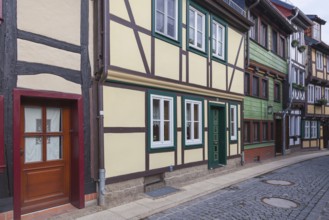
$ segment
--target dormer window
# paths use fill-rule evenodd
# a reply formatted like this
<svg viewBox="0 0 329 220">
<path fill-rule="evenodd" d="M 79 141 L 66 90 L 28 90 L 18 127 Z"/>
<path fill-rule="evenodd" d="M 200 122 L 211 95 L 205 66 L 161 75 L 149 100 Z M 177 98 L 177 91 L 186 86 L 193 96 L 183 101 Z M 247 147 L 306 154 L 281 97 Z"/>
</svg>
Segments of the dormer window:
<svg viewBox="0 0 329 220">
<path fill-rule="evenodd" d="M 314 22 L 314 24 L 312 28 L 312 37 L 315 39 L 320 41 L 321 39 L 321 27 L 319 23 Z"/>
</svg>

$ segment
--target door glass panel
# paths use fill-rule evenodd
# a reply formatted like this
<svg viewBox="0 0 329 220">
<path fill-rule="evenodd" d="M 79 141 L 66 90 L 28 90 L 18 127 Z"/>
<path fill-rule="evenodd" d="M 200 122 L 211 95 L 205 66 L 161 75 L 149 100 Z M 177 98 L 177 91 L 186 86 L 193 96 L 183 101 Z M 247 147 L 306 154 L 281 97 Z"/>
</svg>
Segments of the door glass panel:
<svg viewBox="0 0 329 220">
<path fill-rule="evenodd" d="M 57 160 L 62 159 L 62 137 L 58 136 L 54 136 L 56 137 L 47 137 L 47 161 L 52 160 Z"/>
<path fill-rule="evenodd" d="M 42 137 L 29 137 L 25 138 L 25 163 L 38 162 L 42 161 Z"/>
<path fill-rule="evenodd" d="M 25 127 L 25 132 L 42 132 L 42 109 L 37 107 L 25 107 L 24 109 Z"/>
<path fill-rule="evenodd" d="M 46 112 L 47 116 L 47 132 L 60 132 L 61 130 L 61 113 L 61 109 L 59 108 L 47 108 Z"/>
</svg>

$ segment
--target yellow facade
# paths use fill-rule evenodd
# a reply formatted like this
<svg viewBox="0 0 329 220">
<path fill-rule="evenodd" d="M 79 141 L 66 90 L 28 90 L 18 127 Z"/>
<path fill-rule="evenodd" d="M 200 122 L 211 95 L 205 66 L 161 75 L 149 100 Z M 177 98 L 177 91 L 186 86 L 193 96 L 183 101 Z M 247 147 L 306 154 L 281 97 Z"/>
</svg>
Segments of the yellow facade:
<svg viewBox="0 0 329 220">
<path fill-rule="evenodd" d="M 175 164 L 175 157 L 174 152 L 165 152 L 163 153 L 150 154 L 149 156 L 150 158 L 150 169 L 154 169 L 163 168 L 176 165 Z"/>
<path fill-rule="evenodd" d="M 104 138 L 105 164 L 105 169 L 107 170 L 106 177 L 108 178 L 110 177 L 123 175 L 136 172 L 140 172 L 145 170 L 145 133 L 131 133 L 129 134 L 125 133 L 123 134 L 105 134 Z"/>
<path fill-rule="evenodd" d="M 143 92 L 136 91 L 124 89 L 104 87 L 104 97 L 106 97 L 104 100 L 104 127 L 145 127 L 145 93 Z"/>
<path fill-rule="evenodd" d="M 104 126 L 108 128 L 107 139 L 106 165 L 109 173 L 109 177 L 124 175 L 139 172 L 148 172 L 152 170 L 165 170 L 169 167 L 190 164 L 206 164 L 209 157 L 209 147 L 208 138 L 209 125 L 208 104 L 213 103 L 225 106 L 226 117 L 225 132 L 227 157 L 235 157 L 240 156 L 242 147 L 241 134 L 242 124 L 241 107 L 243 96 L 245 33 L 240 32 L 225 22 L 227 35 L 227 44 L 225 60 L 213 59 L 211 52 L 211 22 L 207 22 L 208 29 L 206 41 L 208 45 L 207 51 L 200 53 L 189 47 L 187 20 L 188 11 L 187 0 L 181 0 L 181 12 L 182 24 L 179 31 L 181 35 L 178 43 L 164 37 L 158 36 L 152 28 L 152 1 L 148 0 L 132 1 L 117 0 L 119 1 L 110 1 L 110 31 L 109 48 L 110 66 L 108 72 L 109 84 L 104 87 Z M 149 137 L 150 127 L 148 116 L 150 109 L 148 95 L 154 91 L 169 93 L 176 99 L 175 120 L 176 126 L 174 130 L 175 141 L 173 149 L 162 150 L 150 149 Z M 184 135 L 183 98 L 187 98 L 202 100 L 204 107 L 202 121 L 204 125 L 202 129 L 203 135 L 202 146 L 190 147 L 185 145 Z M 237 141 L 230 143 L 229 118 L 229 106 L 232 102 L 237 105 Z M 113 168 L 114 163 L 125 164 L 131 157 L 134 165 L 130 165 L 124 168 Z M 133 147 L 133 153 L 127 153 Z M 127 135 L 127 140 L 121 137 Z M 111 16 L 116 18 L 111 20 Z"/>
</svg>

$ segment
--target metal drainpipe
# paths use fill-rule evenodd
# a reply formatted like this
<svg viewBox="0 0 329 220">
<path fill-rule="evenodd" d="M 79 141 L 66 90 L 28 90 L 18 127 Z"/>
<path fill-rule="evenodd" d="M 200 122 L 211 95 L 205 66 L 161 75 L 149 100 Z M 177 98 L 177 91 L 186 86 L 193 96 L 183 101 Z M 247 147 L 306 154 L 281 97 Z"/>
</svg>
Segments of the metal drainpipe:
<svg viewBox="0 0 329 220">
<path fill-rule="evenodd" d="M 101 71 L 100 76 L 97 87 L 98 109 L 98 131 L 99 155 L 98 153 L 99 161 L 99 179 L 98 190 L 99 194 L 98 199 L 98 206 L 105 206 L 105 197 L 106 193 L 105 188 L 105 177 L 104 152 L 104 123 L 103 100 L 103 85 L 108 75 L 108 57 L 109 59 L 108 52 L 109 51 L 108 44 L 108 36 L 109 32 L 108 19 L 109 0 L 103 0 L 99 0 L 98 7 L 98 12 L 101 16 L 98 22 L 102 22 L 104 25 L 98 25 L 99 29 L 101 26 L 103 30 L 102 39 L 102 48 L 101 46 L 102 53 L 103 67 L 101 67 Z M 102 5 L 100 2 L 102 1 Z"/>
<path fill-rule="evenodd" d="M 283 120 L 282 124 L 283 128 L 282 127 L 283 133 L 283 138 L 282 151 L 282 155 L 285 155 L 286 153 L 286 118 L 287 114 L 291 108 L 292 102 L 293 101 L 292 94 L 292 89 L 291 90 L 291 95 L 289 100 L 289 104 L 287 108 L 283 111 Z M 292 59 L 290 55 L 291 51 L 290 52 L 291 36 L 290 34 L 288 41 L 288 57 L 289 55 L 288 62 L 289 67 L 288 72 L 289 70 L 288 76 L 290 76 L 292 71 L 292 66 L 291 61 Z M 299 10 L 296 6 L 294 9 L 296 10 L 295 15 L 289 20 L 290 24 L 294 18 L 295 19 L 298 16 L 299 12 Z M 292 87 L 290 79 L 288 80 L 289 86 L 289 88 L 292 88 Z"/>
</svg>

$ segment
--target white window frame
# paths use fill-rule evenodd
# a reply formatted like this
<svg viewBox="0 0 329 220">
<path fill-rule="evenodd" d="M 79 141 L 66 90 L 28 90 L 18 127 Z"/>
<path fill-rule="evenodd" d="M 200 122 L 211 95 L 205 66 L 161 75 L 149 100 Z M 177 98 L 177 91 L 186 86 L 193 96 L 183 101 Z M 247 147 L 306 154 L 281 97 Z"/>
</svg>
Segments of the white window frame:
<svg viewBox="0 0 329 220">
<path fill-rule="evenodd" d="M 202 130 L 203 120 L 202 115 L 203 115 L 202 111 L 203 111 L 202 107 L 202 103 L 201 101 L 191 100 L 185 100 L 184 106 L 185 108 L 185 125 L 184 123 L 185 129 L 185 145 L 190 146 L 188 145 L 193 145 L 202 144 L 202 139 L 203 135 Z M 198 130 L 199 134 L 199 138 L 197 139 L 194 138 L 194 126 L 196 121 L 194 119 L 194 114 L 195 116 L 194 110 L 194 106 L 196 105 L 198 106 L 199 114 L 198 112 L 199 125 Z M 191 124 L 191 130 L 192 130 L 191 134 L 191 138 L 189 141 L 187 138 L 187 123 L 190 122 Z M 191 121 L 188 121 L 187 116 L 187 104 L 190 104 L 191 106 Z"/>
<path fill-rule="evenodd" d="M 151 101 L 150 108 L 150 127 L 151 133 L 150 131 L 151 145 L 151 149 L 155 149 L 174 146 L 174 98 L 169 96 L 165 96 L 157 95 L 152 94 L 151 96 L 150 94 L 150 103 Z M 160 140 L 158 141 L 154 141 L 153 138 L 153 121 L 154 123 L 153 114 L 153 100 L 160 100 Z M 170 113 L 169 119 L 170 125 L 169 140 L 167 141 L 164 140 L 164 101 L 169 101 L 169 115 Z"/>
<path fill-rule="evenodd" d="M 319 70 L 323 70 L 323 54 L 321 52 L 317 51 L 316 54 L 316 68 Z"/>
<path fill-rule="evenodd" d="M 313 138 L 317 138 L 317 121 L 311 121 L 311 126 L 310 124 L 311 130 L 311 132 L 310 137 Z"/>
<path fill-rule="evenodd" d="M 236 141 L 238 136 L 237 133 L 237 105 L 230 105 L 230 140 L 232 141 Z M 232 117 L 232 108 L 233 110 L 233 114 L 234 114 Z M 232 134 L 233 132 L 233 136 Z"/>
<path fill-rule="evenodd" d="M 315 86 L 314 95 L 314 101 L 320 100 L 322 97 L 322 90 L 321 92 L 322 88 L 319 86 Z"/>
<path fill-rule="evenodd" d="M 317 40 L 321 40 L 321 35 L 320 37 L 321 31 L 320 32 L 321 28 L 321 25 L 319 23 L 315 22 L 313 22 L 314 26 L 313 24 L 312 31 L 312 37 Z"/>
<path fill-rule="evenodd" d="M 292 83 L 294 83 L 298 84 L 298 69 L 295 67 L 293 67 L 293 70 Z"/>
<path fill-rule="evenodd" d="M 214 46 L 214 42 L 212 45 L 212 55 L 216 57 L 223 60 L 225 59 L 225 48 L 226 40 L 225 38 L 226 34 L 226 30 L 225 26 L 214 20 L 212 20 L 212 40 L 216 42 L 216 43 Z M 222 46 L 221 52 L 219 49 L 219 44 L 223 45 Z M 220 36 L 219 31 L 220 28 L 222 31 L 221 36 Z M 222 41 L 220 42 L 219 38 L 221 37 Z M 218 55 L 220 51 L 222 55 Z M 215 32 L 217 33 L 214 34 L 214 31 Z M 215 24 L 215 29 L 214 27 Z M 215 34 L 215 38 L 214 37 Z M 215 46 L 215 48 L 213 47 Z"/>
<path fill-rule="evenodd" d="M 196 9 L 192 6 L 189 6 L 189 14 L 192 10 L 194 14 L 194 27 L 191 26 L 191 22 L 189 22 L 189 35 L 191 34 L 190 31 L 191 28 L 194 29 L 194 42 L 190 42 L 190 39 L 189 42 L 189 46 L 198 50 L 205 52 L 205 40 L 206 32 L 205 34 L 206 18 L 206 14 L 205 14 L 200 11 Z M 197 23 L 197 19 L 198 15 L 202 16 L 202 44 L 200 48 L 197 44 L 197 35 L 198 31 L 197 28 L 198 24 Z"/>
<path fill-rule="evenodd" d="M 304 138 L 309 139 L 310 137 L 310 121 L 305 121 L 304 126 L 305 126 L 304 133 Z"/>
<path fill-rule="evenodd" d="M 308 86 L 308 102 L 310 103 L 314 103 L 314 85 L 310 84 Z"/>
<path fill-rule="evenodd" d="M 155 8 L 155 24 L 154 29 L 155 27 L 155 32 L 165 36 L 166 37 L 176 40 L 178 40 L 178 0 L 174 0 L 175 2 L 175 16 L 174 18 L 168 15 L 168 1 L 170 0 L 159 0 L 165 2 L 164 3 L 164 12 L 161 11 L 157 9 L 157 3 L 156 3 L 158 0 L 154 0 Z M 159 30 L 157 30 L 157 17 L 158 12 L 164 15 L 164 31 L 162 32 Z M 174 27 L 175 32 L 174 37 L 168 34 L 168 17 L 175 20 L 174 25 L 175 23 L 175 29 Z"/>
</svg>

